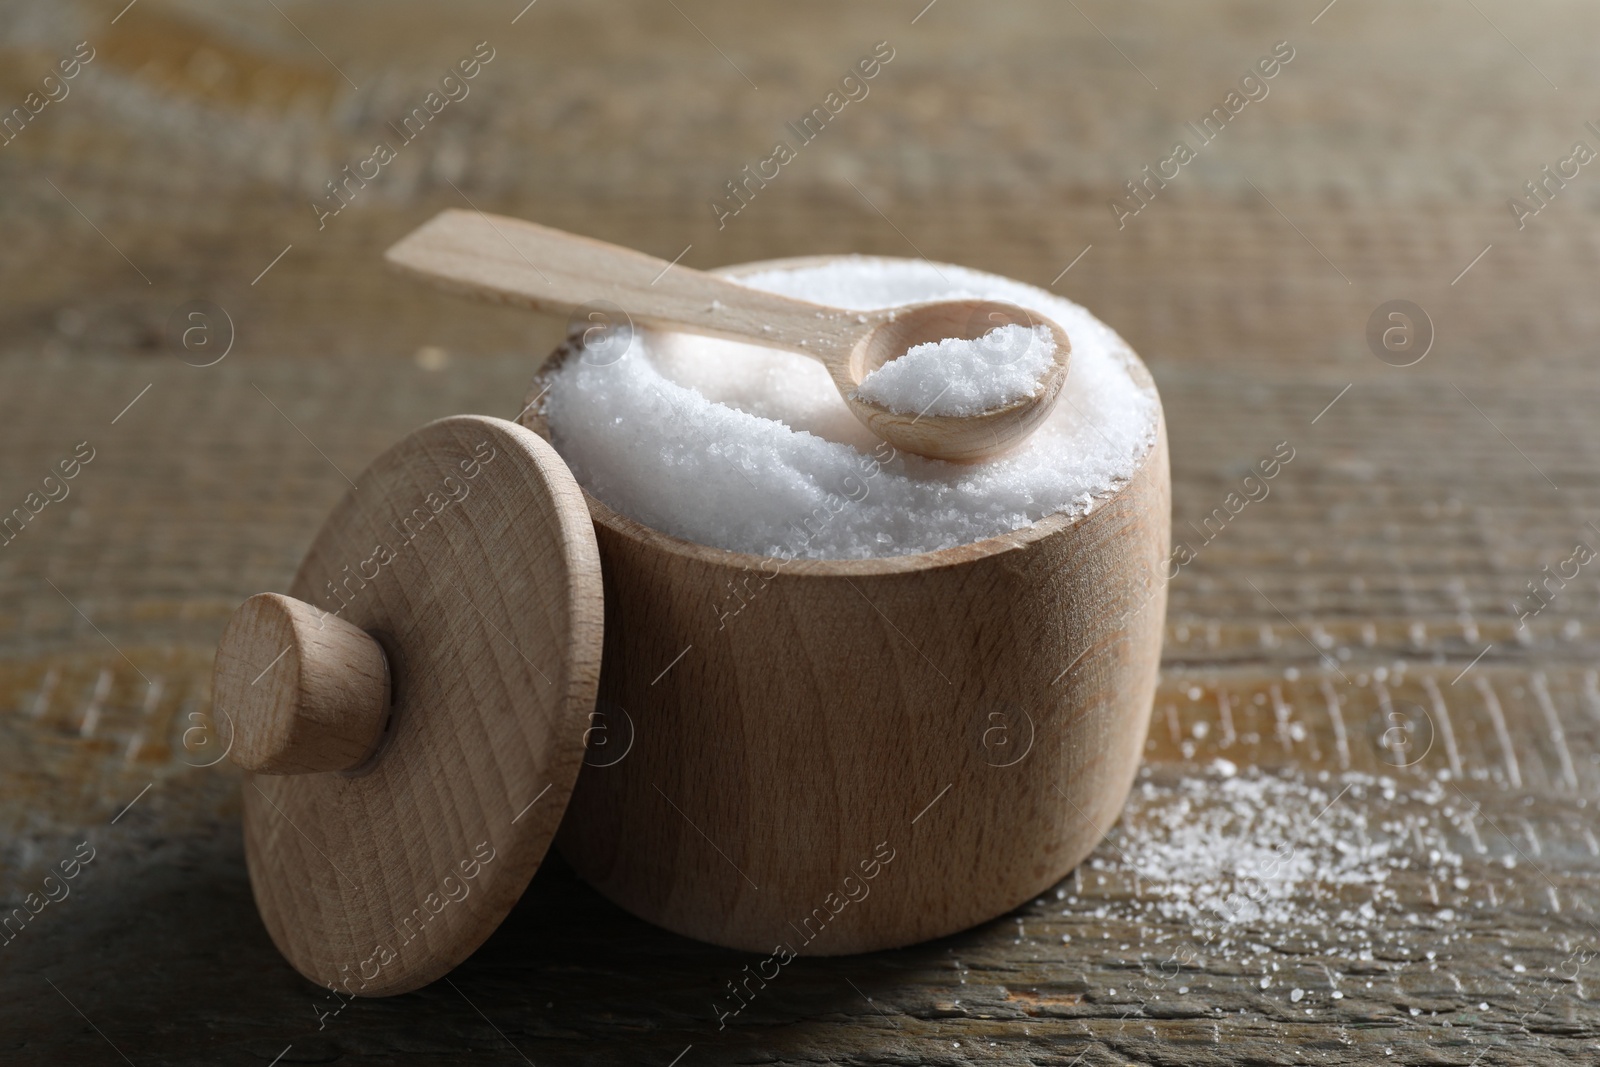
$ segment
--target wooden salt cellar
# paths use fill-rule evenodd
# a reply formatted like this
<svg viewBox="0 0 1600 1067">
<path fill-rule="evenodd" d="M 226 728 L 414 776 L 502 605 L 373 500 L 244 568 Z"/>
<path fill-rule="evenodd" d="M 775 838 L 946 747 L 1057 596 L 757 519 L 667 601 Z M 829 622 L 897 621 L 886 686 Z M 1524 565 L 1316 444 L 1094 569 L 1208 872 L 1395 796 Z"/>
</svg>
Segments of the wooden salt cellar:
<svg viewBox="0 0 1600 1067">
<path fill-rule="evenodd" d="M 256 900 L 275 943 L 304 976 L 349 994 L 384 995 L 415 989 L 448 973 L 493 931 L 525 888 L 552 842 L 593 887 L 634 914 L 688 936 L 765 955 L 860 953 L 942 936 L 1001 915 L 1068 875 L 1117 819 L 1142 751 L 1160 655 L 1171 514 L 1165 426 L 1130 480 L 1080 518 L 1053 516 L 1022 530 L 930 554 L 852 561 L 773 560 L 687 542 L 637 523 L 583 492 L 549 444 L 536 402 L 518 424 L 466 415 L 430 424 L 377 460 L 326 522 L 289 592 L 249 600 L 225 632 L 215 671 L 218 708 L 237 725 L 233 757 L 250 771 L 244 787 L 247 853 Z M 815 263 L 791 260 L 747 265 L 728 274 Z"/>
</svg>

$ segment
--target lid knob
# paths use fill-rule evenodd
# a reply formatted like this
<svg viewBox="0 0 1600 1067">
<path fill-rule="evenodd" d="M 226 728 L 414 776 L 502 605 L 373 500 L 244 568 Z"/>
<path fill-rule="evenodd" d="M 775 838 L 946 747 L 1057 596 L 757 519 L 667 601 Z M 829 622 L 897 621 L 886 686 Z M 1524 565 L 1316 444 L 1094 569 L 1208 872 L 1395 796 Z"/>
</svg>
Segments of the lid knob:
<svg viewBox="0 0 1600 1067">
<path fill-rule="evenodd" d="M 285 775 L 345 771 L 359 766 L 373 752 L 386 726 L 390 703 L 389 669 L 382 647 L 361 628 L 299 600 L 275 593 L 253 595 L 235 612 L 222 635 L 214 665 L 214 702 L 234 718 L 234 740 L 229 756 L 236 765 L 255 773 Z"/>
</svg>

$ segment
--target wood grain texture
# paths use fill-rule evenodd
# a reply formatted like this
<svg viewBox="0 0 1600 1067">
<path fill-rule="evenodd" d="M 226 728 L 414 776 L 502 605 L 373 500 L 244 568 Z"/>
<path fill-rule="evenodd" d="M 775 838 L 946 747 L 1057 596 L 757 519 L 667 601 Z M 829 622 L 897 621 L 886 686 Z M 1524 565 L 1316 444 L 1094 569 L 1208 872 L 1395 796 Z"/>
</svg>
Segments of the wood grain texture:
<svg viewBox="0 0 1600 1067">
<path fill-rule="evenodd" d="M 349 772 L 249 776 L 244 787 L 245 844 L 255 898 L 273 941 L 302 974 L 344 997 L 402 993 L 434 981 L 464 959 L 501 923 L 544 857 L 578 773 L 598 679 L 602 618 L 599 560 L 579 490 L 554 450 L 526 430 L 501 420 L 464 416 L 437 421 L 408 436 L 378 458 L 326 521 L 297 573 L 291 594 L 368 633 L 384 648 L 393 696 L 388 724 L 373 756 Z M 268 670 L 261 685 L 288 685 L 292 680 Z"/>
<path fill-rule="evenodd" d="M 0 510 L 15 506 L 86 439 L 96 458 L 0 552 L 0 879 L 14 909 L 88 839 L 98 855 L 0 951 L 0 1058 L 19 1064 L 103 1063 L 179 1064 L 282 1063 L 716 1063 L 1565 1064 L 1593 1058 L 1600 767 L 1600 595 L 1591 566 L 1520 627 L 1527 585 L 1600 525 L 1593 279 L 1600 249 L 1589 167 L 1519 231 L 1505 201 L 1586 133 L 1600 10 L 1566 0 L 1333 4 L 1315 3 L 1092 4 L 1058 5 L 911 5 L 569 4 L 464 4 L 309 5 L 166 3 L 39 3 L 0 2 L 0 85 L 13 105 L 80 39 L 105 48 L 0 156 Z M 566 326 L 395 284 L 382 249 L 463 195 L 486 211 L 539 219 L 699 267 L 827 251 L 925 255 L 1048 285 L 1091 308 L 1142 353 L 1161 389 L 1170 433 L 1175 537 L 1201 546 L 1170 586 L 1164 661 L 1141 774 L 1111 836 L 1060 889 L 964 935 L 865 957 L 797 959 L 721 1030 L 713 1003 L 762 960 L 668 934 L 619 910 L 550 857 L 503 928 L 443 984 L 343 1006 L 286 967 L 255 915 L 239 831 L 240 778 L 223 764 L 210 701 L 211 654 L 230 613 L 252 592 L 283 588 L 352 474 L 428 419 L 474 410 L 515 419 L 536 364 Z M 1149 877 L 1194 819 L 1227 814 L 1226 781 L 1279 782 L 1307 821 L 1350 785 L 1324 819 L 1364 869 L 1382 848 L 1388 888 L 1296 876 L 1273 883 L 1299 911 L 1198 925 L 1156 892 L 1253 883 L 1198 870 Z M 1298 56 L 1185 173 L 1120 231 L 1106 205 L 1281 38 Z M 309 203 L 483 39 L 499 55 L 352 205 L 319 230 Z M 880 77 L 723 229 L 707 204 L 882 39 L 897 50 Z M 1432 354 L 1403 371 L 1374 359 L 1364 329 L 1376 305 L 1399 296 L 1423 304 L 1439 332 Z M 204 370 L 173 359 L 168 317 L 196 297 L 224 306 L 237 328 L 232 354 Z M 1193 531 L 1281 440 L 1297 457 L 1210 542 Z M 1436 720 L 1436 745 L 1409 768 L 1381 743 L 1390 712 L 1414 703 Z M 1215 823 L 1216 852 L 1255 864 L 1262 825 Z M 1269 838 L 1334 866 L 1346 852 L 1279 833 Z"/>
<path fill-rule="evenodd" d="M 280 594 L 264 593 L 251 597 L 235 613 L 220 639 L 213 675 L 214 707 L 226 714 L 233 728 L 229 757 L 238 767 L 255 773 L 288 774 L 348 771 L 362 764 L 372 754 L 383 734 L 390 712 L 389 671 L 382 648 L 368 633 L 338 616 Z"/>
<path fill-rule="evenodd" d="M 453 293 L 531 308 L 562 317 L 597 301 L 608 301 L 642 327 L 657 327 L 741 341 L 763 341 L 811 356 L 848 377 L 848 361 L 855 348 L 877 325 L 876 317 L 864 322 L 857 314 L 742 286 L 626 247 L 559 230 L 528 220 L 455 209 L 443 211 L 387 249 L 384 260 L 401 272 Z"/>
</svg>

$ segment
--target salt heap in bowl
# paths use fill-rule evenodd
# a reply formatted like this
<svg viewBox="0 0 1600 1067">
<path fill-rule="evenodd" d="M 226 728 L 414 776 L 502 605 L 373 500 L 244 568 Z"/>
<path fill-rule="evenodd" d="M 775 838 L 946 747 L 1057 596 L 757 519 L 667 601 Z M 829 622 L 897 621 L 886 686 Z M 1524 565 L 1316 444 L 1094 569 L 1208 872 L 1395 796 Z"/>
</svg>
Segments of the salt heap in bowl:
<svg viewBox="0 0 1600 1067">
<path fill-rule="evenodd" d="M 899 452 L 870 433 L 849 411 L 824 366 L 800 354 L 693 335 L 636 331 L 621 358 L 577 350 L 550 373 L 544 409 L 552 441 L 584 488 L 614 510 L 664 532 L 705 545 L 776 558 L 857 559 L 922 553 L 967 544 L 1030 525 L 1051 514 L 1083 515 L 1128 482 L 1157 441 L 1160 421 L 1159 399 L 1140 360 L 1120 337 L 1081 306 L 1032 286 L 978 271 L 919 260 L 855 256 L 820 259 L 738 275 L 735 280 L 757 289 L 862 312 L 934 300 L 981 298 L 1011 302 L 1056 320 L 1071 340 L 1070 369 L 1053 413 L 1021 447 L 989 463 L 964 466 Z M 1001 338 L 993 345 L 942 342 L 888 363 L 861 384 L 900 405 L 917 404 L 935 374 L 948 374 L 955 395 L 929 399 L 954 414 L 995 406 L 995 397 L 1024 396 L 1039 374 L 1027 361 L 1052 358 L 1048 345 Z M 928 364 L 895 371 L 908 358 Z"/>
<path fill-rule="evenodd" d="M 1010 324 L 996 328 L 975 339 L 949 338 L 917 345 L 864 376 L 854 395 L 898 414 L 950 416 L 970 416 L 992 411 L 1038 394 L 1044 374 L 1054 365 L 1056 345 L 1053 334 L 1047 327 Z"/>
</svg>

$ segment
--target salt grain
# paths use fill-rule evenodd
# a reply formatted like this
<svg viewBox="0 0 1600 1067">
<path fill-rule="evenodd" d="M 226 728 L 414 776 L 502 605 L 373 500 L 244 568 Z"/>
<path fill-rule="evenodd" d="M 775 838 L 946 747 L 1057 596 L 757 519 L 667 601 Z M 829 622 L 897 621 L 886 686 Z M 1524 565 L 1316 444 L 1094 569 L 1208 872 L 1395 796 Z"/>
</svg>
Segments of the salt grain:
<svg viewBox="0 0 1600 1067">
<path fill-rule="evenodd" d="M 1378 949 L 1405 948 L 1393 925 L 1401 919 L 1399 881 L 1413 875 L 1418 855 L 1426 856 L 1430 877 L 1448 885 L 1463 868 L 1464 858 L 1456 849 L 1471 823 L 1471 810 L 1452 807 L 1443 787 L 1429 780 L 1406 790 L 1388 778 L 1348 772 L 1318 782 L 1234 765 L 1232 775 L 1213 765 L 1205 775 L 1183 776 L 1165 786 L 1142 780 L 1129 799 L 1134 813 L 1124 820 L 1115 855 L 1091 857 L 1089 866 L 1133 887 L 1132 907 L 1143 922 L 1187 927 L 1206 956 L 1264 969 L 1262 990 L 1274 984 L 1276 950 L 1257 939 L 1263 929 L 1320 944 L 1326 956 L 1369 968 Z M 1442 907 L 1420 923 L 1430 928 L 1457 919 L 1456 911 Z M 1363 799 L 1384 797 L 1386 815 L 1373 819 Z M 1343 976 L 1329 970 L 1329 983 L 1336 987 Z"/>
<path fill-rule="evenodd" d="M 977 339 L 948 338 L 915 346 L 863 377 L 855 396 L 899 414 L 950 416 L 974 415 L 1000 408 L 1038 394 L 1043 374 L 1054 364 L 1056 347 L 1053 334 L 1047 327 L 1010 324 L 993 329 Z"/>
<path fill-rule="evenodd" d="M 855 420 L 822 365 L 796 353 L 692 335 L 635 332 L 625 353 L 577 351 L 551 375 L 544 405 L 552 440 L 581 484 L 607 505 L 657 529 L 699 543 L 778 558 L 868 558 L 934 551 L 1021 529 L 1053 514 L 1083 515 L 1110 498 L 1133 475 L 1156 442 L 1160 403 L 1137 358 L 1123 340 L 1081 306 L 1022 283 L 962 268 L 886 258 L 846 257 L 813 267 L 772 270 L 738 279 L 754 288 L 862 311 L 939 299 L 990 298 L 1029 307 L 1059 323 L 1073 342 L 1070 368 L 1057 407 L 1025 445 L 993 462 L 969 467 L 897 453 Z"/>
</svg>

